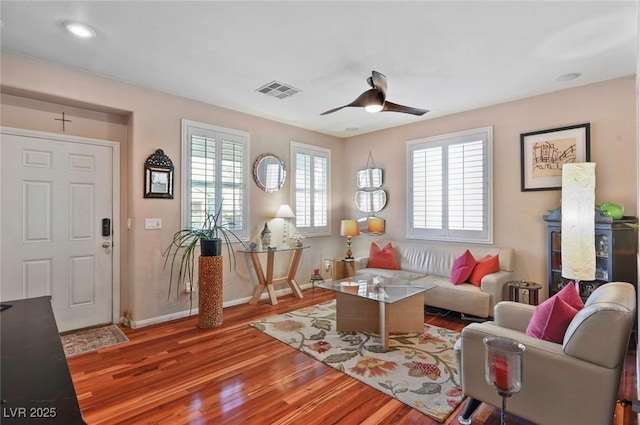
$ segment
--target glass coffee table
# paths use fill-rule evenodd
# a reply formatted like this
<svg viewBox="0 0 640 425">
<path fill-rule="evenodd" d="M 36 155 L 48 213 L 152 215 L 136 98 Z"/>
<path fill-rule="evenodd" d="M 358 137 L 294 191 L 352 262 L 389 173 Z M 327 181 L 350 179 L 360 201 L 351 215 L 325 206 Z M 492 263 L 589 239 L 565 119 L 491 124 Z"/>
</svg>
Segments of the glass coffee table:
<svg viewBox="0 0 640 425">
<path fill-rule="evenodd" d="M 350 332 L 355 331 L 379 333 L 384 350 L 389 351 L 389 333 L 417 333 L 423 331 L 424 323 L 424 293 L 436 286 L 426 283 L 416 284 L 400 279 L 362 274 L 356 274 L 355 276 L 337 281 L 319 283 L 316 287 L 336 291 L 336 327 L 339 332 Z"/>
</svg>

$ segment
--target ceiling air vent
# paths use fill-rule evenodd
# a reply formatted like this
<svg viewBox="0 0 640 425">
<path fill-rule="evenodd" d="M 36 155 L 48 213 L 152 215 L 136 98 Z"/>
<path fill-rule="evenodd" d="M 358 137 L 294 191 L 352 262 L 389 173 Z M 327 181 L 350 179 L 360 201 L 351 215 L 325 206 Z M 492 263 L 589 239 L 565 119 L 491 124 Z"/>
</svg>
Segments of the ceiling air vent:
<svg viewBox="0 0 640 425">
<path fill-rule="evenodd" d="M 293 96 L 295 94 L 301 91 L 289 85 L 275 81 L 269 83 L 255 90 L 257 91 L 276 98 L 282 99 Z"/>
</svg>

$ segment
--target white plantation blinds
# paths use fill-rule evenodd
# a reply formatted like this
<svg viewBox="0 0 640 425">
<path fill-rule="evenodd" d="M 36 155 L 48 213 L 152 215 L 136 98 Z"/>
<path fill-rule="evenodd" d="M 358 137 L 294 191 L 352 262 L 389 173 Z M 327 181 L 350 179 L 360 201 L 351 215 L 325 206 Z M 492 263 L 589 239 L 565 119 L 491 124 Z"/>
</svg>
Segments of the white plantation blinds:
<svg viewBox="0 0 640 425">
<path fill-rule="evenodd" d="M 412 238 L 492 243 L 492 127 L 484 128 L 412 141 L 408 146 L 409 193 L 408 200 L 408 237 Z"/>
<path fill-rule="evenodd" d="M 309 236 L 322 235 L 329 235 L 329 214 L 330 160 L 330 151 L 322 148 L 295 142 L 291 142 L 291 157 L 293 161 L 293 183 L 294 193 L 293 208 L 295 215 L 295 229 L 297 233 Z"/>
<path fill-rule="evenodd" d="M 248 133 L 246 133 L 183 120 L 183 227 L 198 228 L 202 226 L 206 213 L 216 213 L 221 205 L 221 223 L 242 238 L 248 236 L 247 213 L 248 209 L 247 188 L 248 164 Z"/>
</svg>

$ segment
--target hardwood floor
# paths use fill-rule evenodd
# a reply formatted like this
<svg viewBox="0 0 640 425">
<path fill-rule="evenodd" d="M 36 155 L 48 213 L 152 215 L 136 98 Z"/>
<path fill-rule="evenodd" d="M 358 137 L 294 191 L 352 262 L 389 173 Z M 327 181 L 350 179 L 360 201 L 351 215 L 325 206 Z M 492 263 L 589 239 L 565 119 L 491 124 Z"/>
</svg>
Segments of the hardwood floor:
<svg viewBox="0 0 640 425">
<path fill-rule="evenodd" d="M 264 300 L 257 305 L 241 305 L 224 309 L 224 325 L 212 330 L 197 329 L 195 317 L 138 329 L 123 329 L 131 342 L 70 358 L 68 362 L 83 415 L 88 424 L 323 424 L 439 424 L 428 417 L 392 398 L 323 364 L 248 326 L 252 321 L 334 298 L 334 292 L 304 290 L 304 298 L 281 297 L 275 307 Z M 636 399 L 636 350 L 629 352 L 622 381 L 620 398 Z M 496 425 L 500 423 L 499 410 L 482 404 L 473 417 L 473 424 Z M 425 316 L 425 322 L 459 331 L 468 323 L 454 317 Z M 629 406 L 625 408 L 618 406 L 614 425 L 637 425 L 637 418 Z M 457 424 L 457 417 L 465 402 L 444 424 Z M 526 421 L 507 415 L 510 424 L 529 425 Z"/>
</svg>

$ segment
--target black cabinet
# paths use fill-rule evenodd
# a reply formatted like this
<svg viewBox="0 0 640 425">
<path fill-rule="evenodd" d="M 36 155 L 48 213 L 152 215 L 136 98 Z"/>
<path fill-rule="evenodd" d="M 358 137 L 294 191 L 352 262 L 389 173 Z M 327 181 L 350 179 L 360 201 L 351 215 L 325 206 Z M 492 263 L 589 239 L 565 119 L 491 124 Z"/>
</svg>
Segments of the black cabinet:
<svg viewBox="0 0 640 425">
<path fill-rule="evenodd" d="M 596 210 L 595 225 L 596 279 L 592 281 L 580 281 L 580 295 L 584 300 L 601 284 L 614 281 L 622 281 L 631 283 L 637 287 L 637 260 L 638 230 L 628 224 L 637 225 L 638 221 L 636 217 L 625 216 L 622 220 L 614 220 L 609 217 L 600 216 Z M 547 222 L 548 268 L 549 296 L 556 294 L 568 281 L 562 275 L 561 216 L 559 208 L 542 217 Z"/>
</svg>

